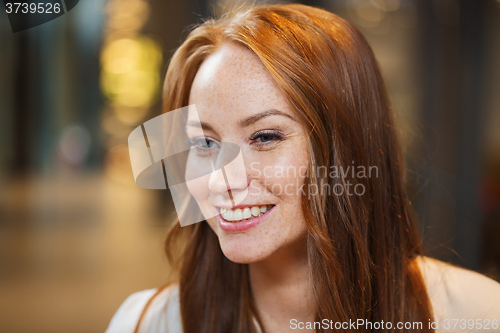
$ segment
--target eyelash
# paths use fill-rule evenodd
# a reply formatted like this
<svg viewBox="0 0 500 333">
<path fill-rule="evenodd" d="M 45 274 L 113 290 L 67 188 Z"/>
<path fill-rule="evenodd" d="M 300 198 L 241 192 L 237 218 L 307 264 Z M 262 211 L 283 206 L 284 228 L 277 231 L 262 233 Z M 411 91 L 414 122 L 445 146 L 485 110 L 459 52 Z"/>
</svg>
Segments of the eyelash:
<svg viewBox="0 0 500 333">
<path fill-rule="evenodd" d="M 251 141 L 254 141 L 260 138 L 267 137 L 272 137 L 272 139 L 266 142 L 254 143 L 253 144 L 258 147 L 264 147 L 270 144 L 282 141 L 284 139 L 284 135 L 278 130 L 263 130 L 257 132 L 253 134 L 250 138 Z"/>
<path fill-rule="evenodd" d="M 197 138 L 189 139 L 186 141 L 187 145 L 191 147 L 205 149 L 211 149 L 208 147 L 206 147 L 207 143 L 217 143 L 217 141 L 209 137 L 195 137 Z"/>
<path fill-rule="evenodd" d="M 271 137 L 271 139 L 265 142 L 257 142 L 251 143 L 257 147 L 262 148 L 271 144 L 279 142 L 284 140 L 284 135 L 278 130 L 263 130 L 255 133 L 250 137 L 250 141 L 255 141 L 262 138 L 267 137 Z M 188 146 L 200 149 L 209 149 L 212 147 L 206 147 L 206 142 L 218 144 L 218 142 L 212 138 L 208 137 L 197 137 L 192 139 L 187 140 L 187 144 Z"/>
</svg>

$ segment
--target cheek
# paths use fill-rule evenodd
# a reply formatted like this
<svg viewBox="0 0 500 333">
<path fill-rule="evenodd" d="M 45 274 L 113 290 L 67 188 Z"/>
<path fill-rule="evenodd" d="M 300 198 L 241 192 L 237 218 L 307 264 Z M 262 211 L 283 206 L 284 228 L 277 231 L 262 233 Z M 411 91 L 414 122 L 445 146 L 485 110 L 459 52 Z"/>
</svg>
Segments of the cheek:
<svg viewBox="0 0 500 333">
<path fill-rule="evenodd" d="M 308 158 L 306 149 L 297 149 L 296 151 L 288 150 L 287 153 L 282 152 L 271 158 L 266 159 L 261 165 L 261 168 L 255 174 L 260 176 L 254 179 L 257 186 L 261 186 L 261 192 L 268 194 L 275 199 L 279 206 L 278 213 L 275 217 L 275 220 L 270 228 L 275 229 L 281 229 L 285 236 L 287 232 L 297 233 L 302 232 L 305 228 L 305 221 L 302 211 L 302 197 L 307 193 L 305 187 L 305 178 L 307 175 L 307 164 Z"/>
<path fill-rule="evenodd" d="M 303 186 L 307 172 L 307 151 L 300 149 L 295 151 L 291 150 L 274 153 L 270 156 L 266 156 L 266 158 L 253 164 L 259 166 L 258 170 L 254 169 L 254 180 L 263 185 L 266 191 L 276 197 L 280 198 L 284 204 L 291 204 L 299 201 L 303 193 Z"/>
<path fill-rule="evenodd" d="M 209 189 L 208 184 L 212 170 L 211 165 L 210 159 L 204 158 L 197 156 L 194 150 L 191 150 L 188 156 L 185 166 L 184 180 L 186 181 L 186 185 L 191 195 L 200 203 L 204 200 L 209 196 Z"/>
<path fill-rule="evenodd" d="M 172 195 L 181 196 L 183 200 L 188 200 L 190 196 L 195 197 L 196 205 L 191 207 L 189 212 L 187 212 L 188 216 L 193 216 L 193 218 L 188 217 L 189 224 L 196 223 L 201 221 L 201 216 L 206 220 L 210 219 L 218 214 L 216 210 L 210 203 L 208 199 L 210 194 L 210 191 L 207 184 L 208 184 L 209 175 L 207 175 L 187 182 L 186 185 L 189 193 L 172 193 Z M 195 218 L 196 216 L 196 220 L 192 220 Z"/>
<path fill-rule="evenodd" d="M 304 149 L 299 149 L 291 152 L 288 156 L 282 155 L 275 160 L 275 164 L 272 169 L 274 169 L 274 176 L 270 178 L 264 177 L 265 181 L 268 185 L 267 187 L 272 194 L 280 199 L 281 206 L 280 218 L 281 216 L 280 226 L 283 231 L 287 231 L 290 237 L 294 237 L 305 232 L 306 228 L 305 220 L 303 216 L 302 207 L 302 198 L 305 193 L 305 189 L 304 185 L 307 172 L 307 151 Z"/>
<path fill-rule="evenodd" d="M 209 194 L 208 182 L 209 176 L 205 176 L 192 180 L 188 181 L 186 184 L 190 194 L 195 198 L 197 202 L 201 203 L 201 201 L 207 198 Z"/>
</svg>

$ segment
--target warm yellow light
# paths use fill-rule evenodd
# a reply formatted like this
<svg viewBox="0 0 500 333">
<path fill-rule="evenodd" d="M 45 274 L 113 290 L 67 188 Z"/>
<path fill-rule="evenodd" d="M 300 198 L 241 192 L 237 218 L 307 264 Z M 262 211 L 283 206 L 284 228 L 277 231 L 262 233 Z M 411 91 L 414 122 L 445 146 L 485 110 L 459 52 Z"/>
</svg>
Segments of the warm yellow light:
<svg viewBox="0 0 500 333">
<path fill-rule="evenodd" d="M 121 73 L 127 72 L 134 69 L 136 66 L 136 59 L 132 58 L 117 58 L 107 63 L 107 67 L 106 70 L 112 73 L 118 74 Z"/>
<path fill-rule="evenodd" d="M 124 38 L 122 39 L 114 40 L 104 47 L 101 57 L 101 62 L 105 68 L 103 70 L 108 70 L 113 66 L 113 62 L 118 61 L 126 60 L 131 61 L 137 60 L 141 55 L 141 45 L 139 41 L 132 39 Z"/>
<path fill-rule="evenodd" d="M 114 0 L 109 2 L 107 7 L 108 17 L 108 27 L 112 29 L 126 31 L 138 31 L 145 23 L 149 17 L 150 13 L 150 6 L 145 0 Z"/>
<path fill-rule="evenodd" d="M 116 101 L 120 105 L 137 107 L 142 106 L 149 106 L 155 96 L 159 82 L 158 74 L 154 73 L 142 71 L 133 71 L 123 75 L 124 88 L 122 93 L 117 96 Z"/>
<path fill-rule="evenodd" d="M 147 107 L 153 104 L 158 96 L 160 79 L 158 75 L 162 58 L 161 49 L 157 42 L 147 37 L 141 36 L 134 38 L 125 38 L 112 41 L 105 45 L 101 58 L 102 67 L 101 78 L 101 86 L 104 93 L 109 100 L 116 106 L 141 107 Z"/>
<path fill-rule="evenodd" d="M 122 122 L 129 125 L 136 125 L 145 117 L 149 110 L 148 108 L 140 107 L 121 107 L 117 107 L 113 108 L 113 112 L 114 111 L 117 118 Z"/>
</svg>

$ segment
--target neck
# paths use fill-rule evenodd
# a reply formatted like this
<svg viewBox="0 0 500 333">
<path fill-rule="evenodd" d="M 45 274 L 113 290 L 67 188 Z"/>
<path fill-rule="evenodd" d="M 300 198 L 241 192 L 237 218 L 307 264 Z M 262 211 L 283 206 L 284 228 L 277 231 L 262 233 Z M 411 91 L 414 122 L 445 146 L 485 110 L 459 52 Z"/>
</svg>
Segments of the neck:
<svg viewBox="0 0 500 333">
<path fill-rule="evenodd" d="M 285 249 L 281 249 L 265 260 L 249 265 L 250 283 L 256 306 L 266 331 L 271 332 L 290 332 L 290 319 L 297 319 L 297 321 L 313 321 L 315 312 L 312 285 L 310 280 L 305 241 L 304 240 Z"/>
</svg>

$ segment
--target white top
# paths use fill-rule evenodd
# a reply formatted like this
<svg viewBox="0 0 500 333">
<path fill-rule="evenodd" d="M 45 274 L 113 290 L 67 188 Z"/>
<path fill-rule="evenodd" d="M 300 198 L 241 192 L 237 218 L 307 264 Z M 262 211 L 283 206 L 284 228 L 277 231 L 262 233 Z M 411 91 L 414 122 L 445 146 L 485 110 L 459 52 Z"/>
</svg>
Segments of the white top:
<svg viewBox="0 0 500 333">
<path fill-rule="evenodd" d="M 475 272 L 453 266 L 429 257 L 419 257 L 418 261 L 434 311 L 436 332 L 477 332 L 500 333 L 500 283 Z M 173 284 L 159 293 L 152 301 L 141 323 L 140 333 L 182 333 L 178 288 Z M 128 297 L 113 316 L 106 333 L 133 333 L 137 322 L 144 307 L 150 298 L 156 293 L 157 289 L 150 289 L 134 293 Z"/>
</svg>

